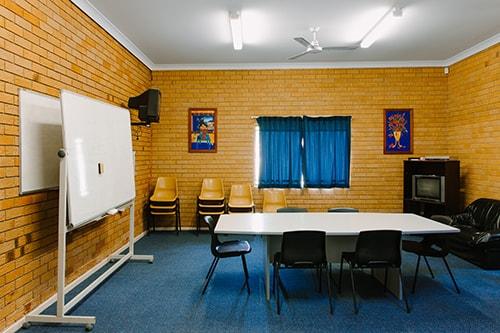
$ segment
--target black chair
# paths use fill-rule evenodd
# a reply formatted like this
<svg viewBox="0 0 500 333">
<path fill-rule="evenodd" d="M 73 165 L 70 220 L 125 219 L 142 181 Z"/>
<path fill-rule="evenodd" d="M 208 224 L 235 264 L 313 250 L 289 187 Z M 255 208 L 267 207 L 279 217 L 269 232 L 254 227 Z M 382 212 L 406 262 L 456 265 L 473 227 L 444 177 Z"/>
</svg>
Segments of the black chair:
<svg viewBox="0 0 500 333">
<path fill-rule="evenodd" d="M 324 269 L 327 274 L 329 305 L 330 314 L 333 314 L 331 289 L 327 271 L 326 248 L 325 241 L 326 233 L 322 231 L 292 231 L 283 233 L 281 251 L 274 255 L 273 266 L 274 270 L 273 279 L 273 289 L 276 297 L 277 313 L 280 314 L 280 289 L 286 295 L 280 276 L 280 270 L 283 264 L 283 268 L 308 268 L 315 269 L 319 272 L 318 276 L 319 280 L 319 290 L 321 293 L 321 270 Z"/>
<path fill-rule="evenodd" d="M 220 259 L 223 258 L 236 257 L 241 256 L 242 263 L 245 277 L 244 288 L 246 284 L 248 294 L 250 294 L 248 269 L 246 263 L 245 255 L 251 252 L 251 245 L 246 241 L 235 240 L 231 241 L 220 242 L 214 231 L 216 223 L 211 216 L 205 216 L 204 219 L 208 226 L 211 237 L 211 251 L 214 257 L 208 272 L 206 276 L 202 293 L 204 294 L 211 278 Z"/>
<path fill-rule="evenodd" d="M 398 270 L 400 280 L 403 299 L 405 303 L 407 313 L 411 311 L 405 294 L 401 270 L 401 231 L 393 230 L 375 230 L 373 231 L 362 231 L 359 235 L 356 244 L 356 248 L 355 252 L 343 252 L 341 260 L 339 283 L 339 294 L 341 289 L 342 272 L 344 260 L 350 264 L 350 271 L 354 310 L 357 315 L 358 310 L 353 269 L 363 269 L 367 268 L 376 269 L 385 268 L 384 287 L 385 292 L 387 288 L 387 278 L 388 268 L 394 268 Z"/>
<path fill-rule="evenodd" d="M 293 207 L 282 207 L 284 208 L 279 208 L 277 209 L 277 213 L 297 213 L 308 212 L 307 208 Z"/>
<path fill-rule="evenodd" d="M 449 252 L 444 239 L 438 236 L 425 236 L 422 241 L 418 242 L 419 241 L 403 240 L 402 243 L 402 249 L 407 252 L 413 253 L 418 256 L 412 289 L 412 293 L 415 293 L 416 286 L 421 256 L 423 256 L 431 277 L 434 279 L 434 275 L 426 257 L 442 258 L 443 261 L 451 278 L 457 293 L 461 293 L 446 259 Z"/>
<path fill-rule="evenodd" d="M 340 207 L 336 208 L 330 208 L 329 207 L 328 212 L 341 213 L 358 213 L 359 211 L 359 210 L 355 208 L 345 207 Z"/>
</svg>

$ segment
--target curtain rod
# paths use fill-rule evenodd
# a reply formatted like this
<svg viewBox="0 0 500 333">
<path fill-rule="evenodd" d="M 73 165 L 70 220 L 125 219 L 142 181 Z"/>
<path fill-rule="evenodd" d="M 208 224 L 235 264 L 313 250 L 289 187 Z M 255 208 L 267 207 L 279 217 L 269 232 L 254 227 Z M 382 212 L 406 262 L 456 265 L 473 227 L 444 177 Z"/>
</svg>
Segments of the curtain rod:
<svg viewBox="0 0 500 333">
<path fill-rule="evenodd" d="M 263 115 L 259 116 L 253 115 L 249 117 L 251 118 L 249 119 L 256 119 L 260 117 L 297 117 L 301 117 L 301 118 L 305 116 L 310 117 L 315 117 L 317 118 L 322 117 L 326 117 L 343 116 L 341 117 L 352 116 L 350 115 L 285 115 L 287 116 L 281 115 Z"/>
</svg>

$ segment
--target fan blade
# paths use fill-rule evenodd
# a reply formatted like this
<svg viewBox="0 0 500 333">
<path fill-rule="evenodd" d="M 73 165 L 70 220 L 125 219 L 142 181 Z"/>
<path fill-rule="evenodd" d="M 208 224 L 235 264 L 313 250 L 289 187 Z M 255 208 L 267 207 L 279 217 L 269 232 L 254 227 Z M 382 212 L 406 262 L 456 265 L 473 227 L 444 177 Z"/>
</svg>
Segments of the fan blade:
<svg viewBox="0 0 500 333">
<path fill-rule="evenodd" d="M 306 47 L 313 47 L 313 45 L 305 39 L 301 37 L 297 37 L 293 39 L 302 45 Z"/>
<path fill-rule="evenodd" d="M 311 50 L 307 50 L 303 52 L 295 55 L 288 58 L 288 60 L 293 60 L 298 58 L 309 53 L 310 51 Z"/>
<path fill-rule="evenodd" d="M 338 46 L 322 47 L 323 50 L 354 50 L 358 48 L 360 46 L 355 45 L 353 46 Z"/>
</svg>

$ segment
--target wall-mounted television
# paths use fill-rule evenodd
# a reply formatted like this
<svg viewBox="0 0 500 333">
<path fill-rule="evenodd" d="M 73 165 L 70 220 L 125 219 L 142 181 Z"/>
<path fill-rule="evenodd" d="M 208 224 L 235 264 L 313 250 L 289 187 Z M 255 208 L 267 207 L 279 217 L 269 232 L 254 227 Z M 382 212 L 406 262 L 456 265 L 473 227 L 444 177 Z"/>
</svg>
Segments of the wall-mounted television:
<svg viewBox="0 0 500 333">
<path fill-rule="evenodd" d="M 135 109 L 139 110 L 138 116 L 140 120 L 146 124 L 150 124 L 152 122 L 159 122 L 160 101 L 161 95 L 160 91 L 157 89 L 149 89 L 138 96 L 129 98 L 128 105 L 129 108 Z"/>
<path fill-rule="evenodd" d="M 445 176 L 429 175 L 412 175 L 412 200 L 432 201 L 430 202 L 445 203 Z"/>
</svg>

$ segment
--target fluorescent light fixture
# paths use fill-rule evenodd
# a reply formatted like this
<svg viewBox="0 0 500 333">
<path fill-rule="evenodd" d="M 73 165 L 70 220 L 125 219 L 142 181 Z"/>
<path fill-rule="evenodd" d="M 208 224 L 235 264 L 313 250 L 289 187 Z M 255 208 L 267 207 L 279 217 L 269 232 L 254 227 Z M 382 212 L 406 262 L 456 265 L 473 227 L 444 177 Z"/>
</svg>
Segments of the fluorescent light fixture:
<svg viewBox="0 0 500 333">
<path fill-rule="evenodd" d="M 386 12 L 368 32 L 361 41 L 360 46 L 362 48 L 367 48 L 371 46 L 374 42 L 394 24 L 396 19 L 402 17 L 402 8 L 398 6 L 393 6 Z"/>
<path fill-rule="evenodd" d="M 235 50 L 241 50 L 243 46 L 242 34 L 242 30 L 241 17 L 240 12 L 230 12 L 229 14 L 229 18 L 232 36 L 233 42 L 233 46 Z"/>
</svg>

